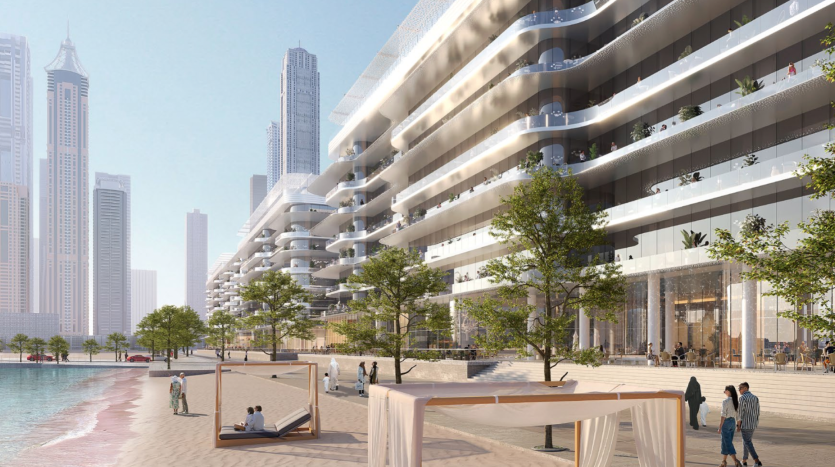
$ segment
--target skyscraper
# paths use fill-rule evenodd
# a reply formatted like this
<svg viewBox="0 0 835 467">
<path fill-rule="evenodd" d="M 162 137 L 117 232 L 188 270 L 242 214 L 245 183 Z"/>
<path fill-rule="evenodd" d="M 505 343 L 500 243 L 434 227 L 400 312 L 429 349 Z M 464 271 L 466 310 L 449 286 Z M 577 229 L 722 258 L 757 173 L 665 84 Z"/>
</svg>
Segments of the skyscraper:
<svg viewBox="0 0 835 467">
<path fill-rule="evenodd" d="M 185 259 L 186 265 L 186 284 L 185 304 L 195 310 L 204 321 L 206 317 L 205 284 L 208 272 L 208 216 L 196 209 L 192 212 L 186 214 L 186 234 L 185 245 L 186 255 Z"/>
<path fill-rule="evenodd" d="M 263 175 L 253 175 L 250 179 L 250 213 L 251 215 L 265 197 L 268 191 L 267 186 L 267 176 Z"/>
<path fill-rule="evenodd" d="M 142 270 L 132 269 L 130 282 L 131 304 L 131 333 L 135 334 L 138 323 L 146 316 L 152 312 L 157 308 L 157 271 L 153 270 Z"/>
<path fill-rule="evenodd" d="M 271 121 L 266 130 L 267 136 L 267 190 L 271 189 L 280 177 L 281 173 L 281 169 L 280 156 L 281 152 L 280 148 L 281 136 L 280 126 L 279 122 Z"/>
<path fill-rule="evenodd" d="M 131 310 L 130 227 L 130 176 L 96 173 L 94 193 L 94 241 L 93 254 L 94 258 L 93 281 L 93 326 L 95 335 L 105 335 L 116 332 L 127 334 L 131 331 Z"/>
<path fill-rule="evenodd" d="M 40 242 L 37 237 L 33 237 L 31 242 L 30 253 L 30 313 L 39 313 L 39 300 L 40 264 Z"/>
<path fill-rule="evenodd" d="M 46 211 L 45 221 L 40 224 L 40 238 L 42 245 L 41 298 L 40 302 L 41 312 L 58 313 L 60 333 L 67 335 L 83 335 L 89 332 L 88 282 L 89 264 L 88 245 L 89 241 L 88 136 L 89 108 L 88 103 L 89 77 L 78 57 L 72 42 L 68 36 L 62 43 L 56 58 L 44 68 L 48 75 L 47 104 L 47 175 L 46 202 L 39 208 Z"/>
<path fill-rule="evenodd" d="M 319 76 L 316 56 L 301 48 L 288 49 L 283 59 L 281 78 L 281 101 L 279 177 L 289 173 L 319 174 L 319 124 Z"/>
<path fill-rule="evenodd" d="M 0 33 L 0 312 L 31 312 L 31 273 L 30 262 L 32 159 L 33 150 L 32 133 L 32 84 L 29 48 L 25 37 Z"/>
</svg>

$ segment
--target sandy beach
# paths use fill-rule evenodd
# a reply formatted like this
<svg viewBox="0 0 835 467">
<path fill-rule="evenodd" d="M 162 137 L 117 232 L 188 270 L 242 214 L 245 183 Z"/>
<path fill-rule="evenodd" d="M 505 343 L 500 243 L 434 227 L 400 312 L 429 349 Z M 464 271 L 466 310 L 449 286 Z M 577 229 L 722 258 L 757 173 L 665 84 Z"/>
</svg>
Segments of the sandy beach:
<svg viewBox="0 0 835 467">
<path fill-rule="evenodd" d="M 165 465 L 176 460 L 181 465 L 220 466 L 241 465 L 334 466 L 367 464 L 367 409 L 357 404 L 324 395 L 319 396 L 323 434 L 319 440 L 232 448 L 213 448 L 211 435 L 214 404 L 214 375 L 188 377 L 188 399 L 191 414 L 174 416 L 168 406 L 168 378 L 141 378 L 140 396 L 131 412 L 130 436 L 121 449 L 116 466 L 135 466 Z M 440 466 L 452 461 L 461 466 L 501 466 L 512 465 L 541 466 L 555 464 L 536 454 L 524 452 L 481 439 L 427 425 L 424 440 L 424 465 Z M 224 375 L 223 425 L 231 424 L 243 418 L 247 406 L 262 405 L 267 423 L 273 422 L 289 412 L 305 404 L 306 391 L 251 375 L 232 373 Z"/>
</svg>

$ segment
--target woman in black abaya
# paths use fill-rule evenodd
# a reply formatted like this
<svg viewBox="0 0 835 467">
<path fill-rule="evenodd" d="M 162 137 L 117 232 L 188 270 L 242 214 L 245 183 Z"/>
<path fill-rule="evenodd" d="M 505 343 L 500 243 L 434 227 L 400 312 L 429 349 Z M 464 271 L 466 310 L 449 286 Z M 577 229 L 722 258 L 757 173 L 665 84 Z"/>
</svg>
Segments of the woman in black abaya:
<svg viewBox="0 0 835 467">
<path fill-rule="evenodd" d="M 690 416 L 690 424 L 695 430 L 699 430 L 699 424 L 698 415 L 702 397 L 701 393 L 700 386 L 695 377 L 691 377 L 685 393 L 685 399 L 689 406 Z"/>
</svg>

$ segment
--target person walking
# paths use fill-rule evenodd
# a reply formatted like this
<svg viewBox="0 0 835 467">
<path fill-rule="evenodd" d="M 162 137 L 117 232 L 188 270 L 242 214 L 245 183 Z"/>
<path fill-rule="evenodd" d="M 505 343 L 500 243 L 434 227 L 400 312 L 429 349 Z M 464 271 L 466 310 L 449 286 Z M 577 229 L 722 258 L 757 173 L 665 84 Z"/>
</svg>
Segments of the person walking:
<svg viewBox="0 0 835 467">
<path fill-rule="evenodd" d="M 690 424 L 693 429 L 698 430 L 699 428 L 699 409 L 702 402 L 702 398 L 700 385 L 695 377 L 691 377 L 685 392 L 685 399 L 689 405 L 690 419 Z"/>
<path fill-rule="evenodd" d="M 359 397 L 365 397 L 364 395 L 365 391 L 365 387 L 367 383 L 367 378 L 368 374 L 365 367 L 365 362 L 360 362 L 357 372 L 357 382 L 355 387 L 359 392 Z"/>
<path fill-rule="evenodd" d="M 706 398 L 702 396 L 701 401 L 702 401 L 699 410 L 699 414 L 700 422 L 703 427 L 706 427 L 706 417 L 709 412 L 709 408 L 706 402 Z"/>
<path fill-rule="evenodd" d="M 749 454 L 754 461 L 754 466 L 762 466 L 762 464 L 752 442 L 753 435 L 758 425 L 758 421 L 760 412 L 760 407 L 758 398 L 750 392 L 749 384 L 744 382 L 739 384 L 739 406 L 737 422 L 737 431 L 741 431 L 743 443 L 743 453 L 742 466 L 748 466 L 747 461 Z"/>
<path fill-rule="evenodd" d="M 742 465 L 736 456 L 736 452 L 733 443 L 734 432 L 736 425 L 737 413 L 739 406 L 739 402 L 736 390 L 732 384 L 725 387 L 724 393 L 727 399 L 723 400 L 720 421 L 720 427 L 717 431 L 721 436 L 721 453 L 723 456 L 723 460 L 719 467 L 727 467 L 727 458 L 729 454 L 735 463 L 735 467 L 741 467 Z"/>
<path fill-rule="evenodd" d="M 328 369 L 330 388 L 331 391 L 338 390 L 339 386 L 339 382 L 338 377 L 340 372 L 339 369 L 339 365 L 333 356 L 329 365 Z"/>
<path fill-rule="evenodd" d="M 182 400 L 183 410 L 182 414 L 188 414 L 189 412 L 187 400 L 186 396 L 187 388 L 187 381 L 185 373 L 181 372 L 179 376 L 180 384 L 181 385 L 180 392 L 180 399 Z"/>
<path fill-rule="evenodd" d="M 378 384 L 378 366 L 376 361 L 375 361 L 373 362 L 372 363 L 372 367 L 369 373 L 369 376 L 370 384 Z"/>
<path fill-rule="evenodd" d="M 180 382 L 177 376 L 172 376 L 169 391 L 170 396 L 169 407 L 174 409 L 172 414 L 177 415 L 179 409 L 179 405 L 181 386 Z"/>
<path fill-rule="evenodd" d="M 248 360 L 248 350 L 249 349 L 245 350 L 245 355 L 244 362 L 247 362 Z"/>
</svg>

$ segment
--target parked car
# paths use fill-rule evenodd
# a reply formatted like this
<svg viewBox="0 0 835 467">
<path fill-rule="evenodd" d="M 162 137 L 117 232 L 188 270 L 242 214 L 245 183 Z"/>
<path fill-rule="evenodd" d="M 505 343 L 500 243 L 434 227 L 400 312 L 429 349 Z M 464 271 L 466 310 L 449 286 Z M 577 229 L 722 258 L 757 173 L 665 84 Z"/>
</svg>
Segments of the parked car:
<svg viewBox="0 0 835 467">
<path fill-rule="evenodd" d="M 145 362 L 147 363 L 151 361 L 151 357 L 149 356 L 138 355 L 134 355 L 132 356 L 126 357 L 127 361 L 132 363 L 135 362 Z"/>
<path fill-rule="evenodd" d="M 50 362 L 54 360 L 54 357 L 50 355 L 35 354 L 33 355 L 28 355 L 27 357 L 27 361 L 48 361 Z"/>
</svg>

